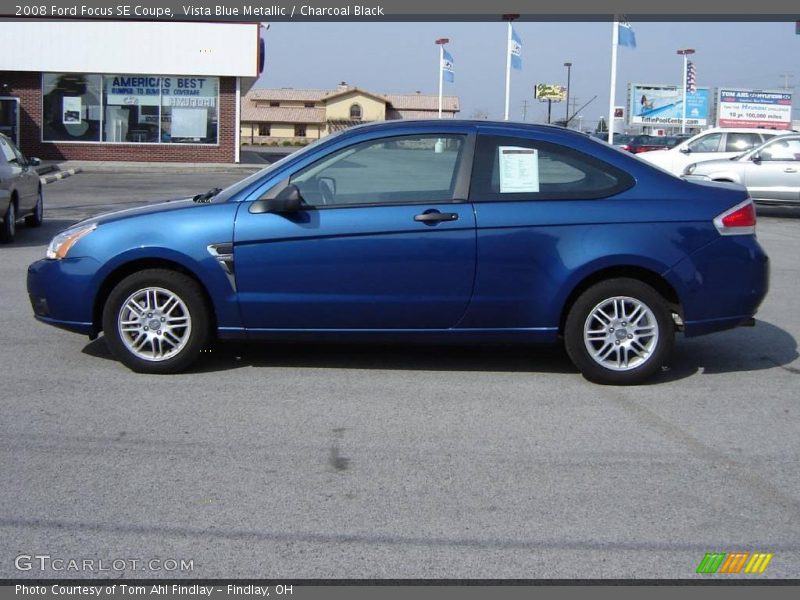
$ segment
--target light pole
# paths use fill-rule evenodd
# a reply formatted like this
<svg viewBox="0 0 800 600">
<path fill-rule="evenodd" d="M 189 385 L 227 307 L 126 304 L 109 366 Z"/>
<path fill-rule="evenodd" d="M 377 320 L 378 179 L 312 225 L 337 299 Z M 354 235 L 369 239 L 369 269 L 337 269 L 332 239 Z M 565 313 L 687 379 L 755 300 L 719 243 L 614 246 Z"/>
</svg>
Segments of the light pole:
<svg viewBox="0 0 800 600">
<path fill-rule="evenodd" d="M 681 133 L 685 133 L 686 111 L 687 80 L 688 56 L 694 54 L 696 50 L 689 48 L 677 50 L 677 54 L 683 56 L 682 91 L 682 110 Z"/>
<path fill-rule="evenodd" d="M 565 127 L 568 127 L 569 119 L 569 109 L 570 87 L 570 82 L 571 70 L 572 62 L 565 62 L 564 65 L 567 69 L 567 75 L 566 98 L 566 106 Z"/>
<path fill-rule="evenodd" d="M 444 52 L 444 45 L 449 42 L 449 38 L 440 38 L 435 41 L 435 44 L 439 46 L 440 50 L 439 55 L 439 70 L 438 103 L 438 118 L 442 119 L 442 104 L 443 82 L 443 74 Z"/>
</svg>

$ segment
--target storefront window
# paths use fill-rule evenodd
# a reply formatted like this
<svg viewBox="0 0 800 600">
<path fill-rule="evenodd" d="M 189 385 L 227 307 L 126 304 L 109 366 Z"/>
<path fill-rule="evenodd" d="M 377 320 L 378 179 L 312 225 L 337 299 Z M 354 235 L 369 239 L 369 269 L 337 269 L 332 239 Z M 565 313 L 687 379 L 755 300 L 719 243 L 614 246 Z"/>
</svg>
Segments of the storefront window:
<svg viewBox="0 0 800 600">
<path fill-rule="evenodd" d="M 43 74 L 43 140 L 48 141 L 100 141 L 101 125 L 100 101 L 101 97 L 101 75 L 69 74 Z"/>
<path fill-rule="evenodd" d="M 159 139 L 159 110 L 162 78 L 156 76 L 134 75 L 108 75 L 103 77 L 104 117 L 103 142 L 157 143 Z"/>
<path fill-rule="evenodd" d="M 216 144 L 218 127 L 217 118 L 218 78 L 205 77 L 165 77 L 161 100 L 161 141 L 175 143 L 197 143 Z"/>
<path fill-rule="evenodd" d="M 103 75 L 43 74 L 45 124 L 43 130 L 43 141 L 101 141 L 107 143 L 173 143 L 216 144 L 218 140 L 218 114 L 219 80 L 215 77 L 192 77 L 118 74 Z"/>
</svg>

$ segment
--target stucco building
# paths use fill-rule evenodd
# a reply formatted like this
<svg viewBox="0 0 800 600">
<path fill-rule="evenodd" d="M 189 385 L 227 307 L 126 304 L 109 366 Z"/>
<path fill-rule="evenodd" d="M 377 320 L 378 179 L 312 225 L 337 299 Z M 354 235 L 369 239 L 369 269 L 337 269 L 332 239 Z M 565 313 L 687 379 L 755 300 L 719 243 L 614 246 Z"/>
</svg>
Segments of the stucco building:
<svg viewBox="0 0 800 600">
<path fill-rule="evenodd" d="M 242 98 L 241 115 L 241 139 L 244 144 L 260 144 L 303 143 L 317 139 L 340 129 L 366 122 L 396 119 L 436 118 L 438 114 L 438 96 L 418 93 L 406 94 L 385 94 L 368 91 L 343 82 L 334 90 L 320 90 L 285 88 L 275 89 L 253 88 Z M 442 118 L 453 118 L 459 111 L 459 99 L 455 96 L 443 96 Z"/>
</svg>

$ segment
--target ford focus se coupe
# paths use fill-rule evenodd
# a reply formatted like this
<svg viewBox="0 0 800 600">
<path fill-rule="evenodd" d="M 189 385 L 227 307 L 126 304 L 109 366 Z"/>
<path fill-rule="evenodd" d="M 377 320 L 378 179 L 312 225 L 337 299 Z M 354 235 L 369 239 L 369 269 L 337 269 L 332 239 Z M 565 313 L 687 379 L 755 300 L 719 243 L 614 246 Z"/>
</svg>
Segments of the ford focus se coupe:
<svg viewBox="0 0 800 600">
<path fill-rule="evenodd" d="M 437 120 L 380 123 L 360 126 L 329 136 L 226 189 L 178 200 L 97 216 L 72 226 L 52 239 L 45 258 L 28 267 L 28 291 L 37 320 L 95 338 L 102 331 L 112 353 L 133 371 L 170 374 L 188 368 L 211 338 L 279 341 L 294 339 L 401 341 L 564 343 L 572 361 L 587 379 L 600 383 L 636 384 L 653 375 L 669 358 L 677 331 L 693 337 L 750 323 L 768 288 L 768 259 L 755 237 L 756 214 L 744 187 L 688 182 L 652 167 L 629 154 L 575 132 L 556 127 L 506 123 Z"/>
</svg>

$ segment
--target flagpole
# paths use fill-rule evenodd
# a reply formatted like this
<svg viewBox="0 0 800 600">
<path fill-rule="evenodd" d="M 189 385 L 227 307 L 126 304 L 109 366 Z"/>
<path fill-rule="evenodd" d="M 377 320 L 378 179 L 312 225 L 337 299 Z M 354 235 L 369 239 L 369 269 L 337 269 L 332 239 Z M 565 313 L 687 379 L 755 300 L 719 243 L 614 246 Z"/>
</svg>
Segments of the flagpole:
<svg viewBox="0 0 800 600">
<path fill-rule="evenodd" d="M 687 56 L 685 53 L 683 56 L 683 71 L 682 110 L 681 133 L 685 133 L 686 106 L 686 100 L 687 92 L 686 94 L 687 80 Z"/>
<path fill-rule="evenodd" d="M 442 117 L 443 89 L 443 72 L 444 52 L 444 48 L 443 43 L 439 45 L 440 50 L 439 55 L 439 77 L 438 100 L 438 118 L 441 119 Z"/>
<path fill-rule="evenodd" d="M 682 110 L 681 133 L 685 133 L 686 113 L 687 81 L 688 55 L 694 54 L 695 50 L 693 49 L 680 49 L 676 53 L 683 56 L 683 73 L 682 80 L 683 86 L 682 97 Z"/>
<path fill-rule="evenodd" d="M 507 58 L 505 88 L 505 101 L 504 120 L 509 120 L 510 85 L 511 57 L 512 24 L 510 20 L 508 21 L 507 40 L 506 50 Z"/>
<path fill-rule="evenodd" d="M 438 118 L 442 119 L 443 99 L 443 89 L 444 45 L 449 42 L 449 38 L 440 38 L 435 40 L 435 44 L 439 46 L 439 68 L 438 91 Z"/>
<path fill-rule="evenodd" d="M 614 123 L 615 94 L 617 70 L 617 53 L 619 38 L 618 22 L 615 15 L 612 25 L 612 42 L 611 65 L 610 90 L 609 101 L 608 123 L 607 124 L 608 136 L 607 140 L 609 144 L 613 143 Z"/>
</svg>

